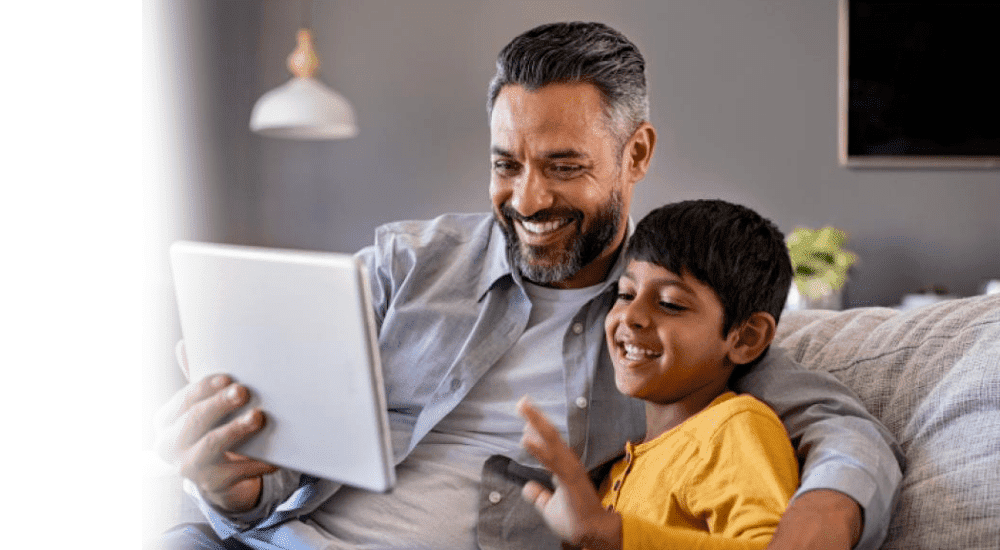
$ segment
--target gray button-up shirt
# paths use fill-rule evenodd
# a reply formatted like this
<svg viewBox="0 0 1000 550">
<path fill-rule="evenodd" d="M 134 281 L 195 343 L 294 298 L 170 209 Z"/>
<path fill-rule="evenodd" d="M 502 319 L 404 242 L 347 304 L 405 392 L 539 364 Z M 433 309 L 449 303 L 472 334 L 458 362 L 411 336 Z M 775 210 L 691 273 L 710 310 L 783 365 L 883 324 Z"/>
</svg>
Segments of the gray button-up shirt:
<svg viewBox="0 0 1000 550">
<path fill-rule="evenodd" d="M 393 447 L 398 464 L 524 333 L 531 305 L 508 258 L 505 239 L 490 214 L 457 214 L 419 222 L 398 222 L 378 228 L 374 245 L 358 252 L 370 272 L 385 382 Z M 804 464 L 800 492 L 821 488 L 836 489 L 854 498 L 864 509 L 865 526 L 859 548 L 876 548 L 884 538 L 899 485 L 902 455 L 888 431 L 874 420 L 850 391 L 831 376 L 798 368 L 781 350 L 773 349 L 736 389 L 757 396 L 776 410 L 786 426 Z M 588 468 L 597 468 L 620 455 L 625 441 L 641 439 L 645 429 L 643 403 L 618 393 L 604 335 L 604 318 L 614 301 L 616 282 L 624 267 L 620 259 L 605 279 L 605 291 L 581 307 L 563 335 L 569 443 Z M 199 498 L 191 483 L 187 484 L 220 537 L 234 536 L 258 548 L 319 546 L 323 540 L 298 518 L 308 514 L 339 489 L 334 483 L 286 471 L 264 477 L 264 491 L 260 504 L 249 512 L 225 517 Z M 559 545 L 530 506 L 518 497 L 521 483 L 504 457 L 495 457 L 485 464 L 481 490 L 478 535 L 481 548 L 545 548 Z"/>
</svg>

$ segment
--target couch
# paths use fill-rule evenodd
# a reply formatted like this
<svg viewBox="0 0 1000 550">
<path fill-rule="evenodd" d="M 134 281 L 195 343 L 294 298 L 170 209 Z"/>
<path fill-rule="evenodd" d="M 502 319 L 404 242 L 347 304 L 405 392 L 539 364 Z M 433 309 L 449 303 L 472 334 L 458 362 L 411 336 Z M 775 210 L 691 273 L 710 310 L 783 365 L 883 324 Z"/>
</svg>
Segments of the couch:
<svg viewBox="0 0 1000 550">
<path fill-rule="evenodd" d="M 1000 294 L 945 301 L 905 312 L 884 308 L 858 308 L 841 311 L 807 310 L 783 312 L 774 344 L 785 348 L 806 368 L 829 372 L 850 387 L 867 407 L 895 435 L 906 457 L 898 505 L 883 549 L 1000 549 Z"/>
<path fill-rule="evenodd" d="M 1000 550 L 1000 294 L 947 301 L 904 312 L 886 308 L 856 308 L 843 311 L 803 310 L 783 313 L 774 344 L 788 350 L 806 368 L 829 372 L 849 386 L 869 409 L 897 438 L 906 456 L 899 502 L 883 548 L 916 550 L 971 549 Z M 179 482 L 174 477 L 160 483 L 164 488 L 152 511 L 161 515 L 156 531 L 181 519 L 198 520 L 197 512 L 188 502 L 180 507 Z"/>
</svg>

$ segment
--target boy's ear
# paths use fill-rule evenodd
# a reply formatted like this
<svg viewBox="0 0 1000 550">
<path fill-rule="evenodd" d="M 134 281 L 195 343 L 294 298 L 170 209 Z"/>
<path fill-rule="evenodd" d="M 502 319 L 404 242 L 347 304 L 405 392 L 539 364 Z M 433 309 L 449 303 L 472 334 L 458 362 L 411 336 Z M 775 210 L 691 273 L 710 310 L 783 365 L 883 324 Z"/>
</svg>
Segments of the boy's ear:
<svg viewBox="0 0 1000 550">
<path fill-rule="evenodd" d="M 774 337 L 776 329 L 776 321 L 770 313 L 759 311 L 752 314 L 749 319 L 740 326 L 734 329 L 736 340 L 729 352 L 728 357 L 735 365 L 741 365 L 751 362 L 767 349 Z"/>
</svg>

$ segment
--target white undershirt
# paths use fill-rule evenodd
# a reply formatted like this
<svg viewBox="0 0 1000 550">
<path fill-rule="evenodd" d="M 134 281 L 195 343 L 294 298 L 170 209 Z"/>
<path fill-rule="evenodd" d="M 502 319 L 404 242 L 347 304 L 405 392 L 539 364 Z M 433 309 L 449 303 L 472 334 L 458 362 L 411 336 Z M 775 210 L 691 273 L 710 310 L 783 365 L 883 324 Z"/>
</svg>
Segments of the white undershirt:
<svg viewBox="0 0 1000 550">
<path fill-rule="evenodd" d="M 573 317 L 586 302 L 602 291 L 602 286 L 580 289 L 552 289 L 524 283 L 532 306 L 526 331 L 499 362 L 486 373 L 454 410 L 432 429 L 397 468 L 397 484 L 391 493 L 383 495 L 345 487 L 312 515 L 313 521 L 331 537 L 330 548 L 477 548 L 475 535 L 478 510 L 478 496 L 482 465 L 490 455 L 503 454 L 525 464 L 537 464 L 519 445 L 524 423 L 513 408 L 522 395 L 529 395 L 535 405 L 541 408 L 565 438 L 567 430 L 567 395 L 564 372 L 563 339 Z"/>
</svg>

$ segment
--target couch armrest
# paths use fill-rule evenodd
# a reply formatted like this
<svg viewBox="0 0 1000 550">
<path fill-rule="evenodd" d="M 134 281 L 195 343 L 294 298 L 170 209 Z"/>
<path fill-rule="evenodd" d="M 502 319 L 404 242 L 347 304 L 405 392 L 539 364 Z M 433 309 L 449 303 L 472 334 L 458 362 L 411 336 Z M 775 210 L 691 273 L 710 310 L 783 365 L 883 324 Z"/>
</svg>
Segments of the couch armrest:
<svg viewBox="0 0 1000 550">
<path fill-rule="evenodd" d="M 843 311 L 795 311 L 783 313 L 775 342 L 807 368 L 830 372 L 856 392 L 870 412 L 886 425 L 900 443 L 907 460 L 897 512 L 891 525 L 885 548 L 997 548 L 1000 533 L 1000 433 L 1000 295 L 953 300 L 903 312 L 885 308 L 860 308 Z"/>
</svg>

